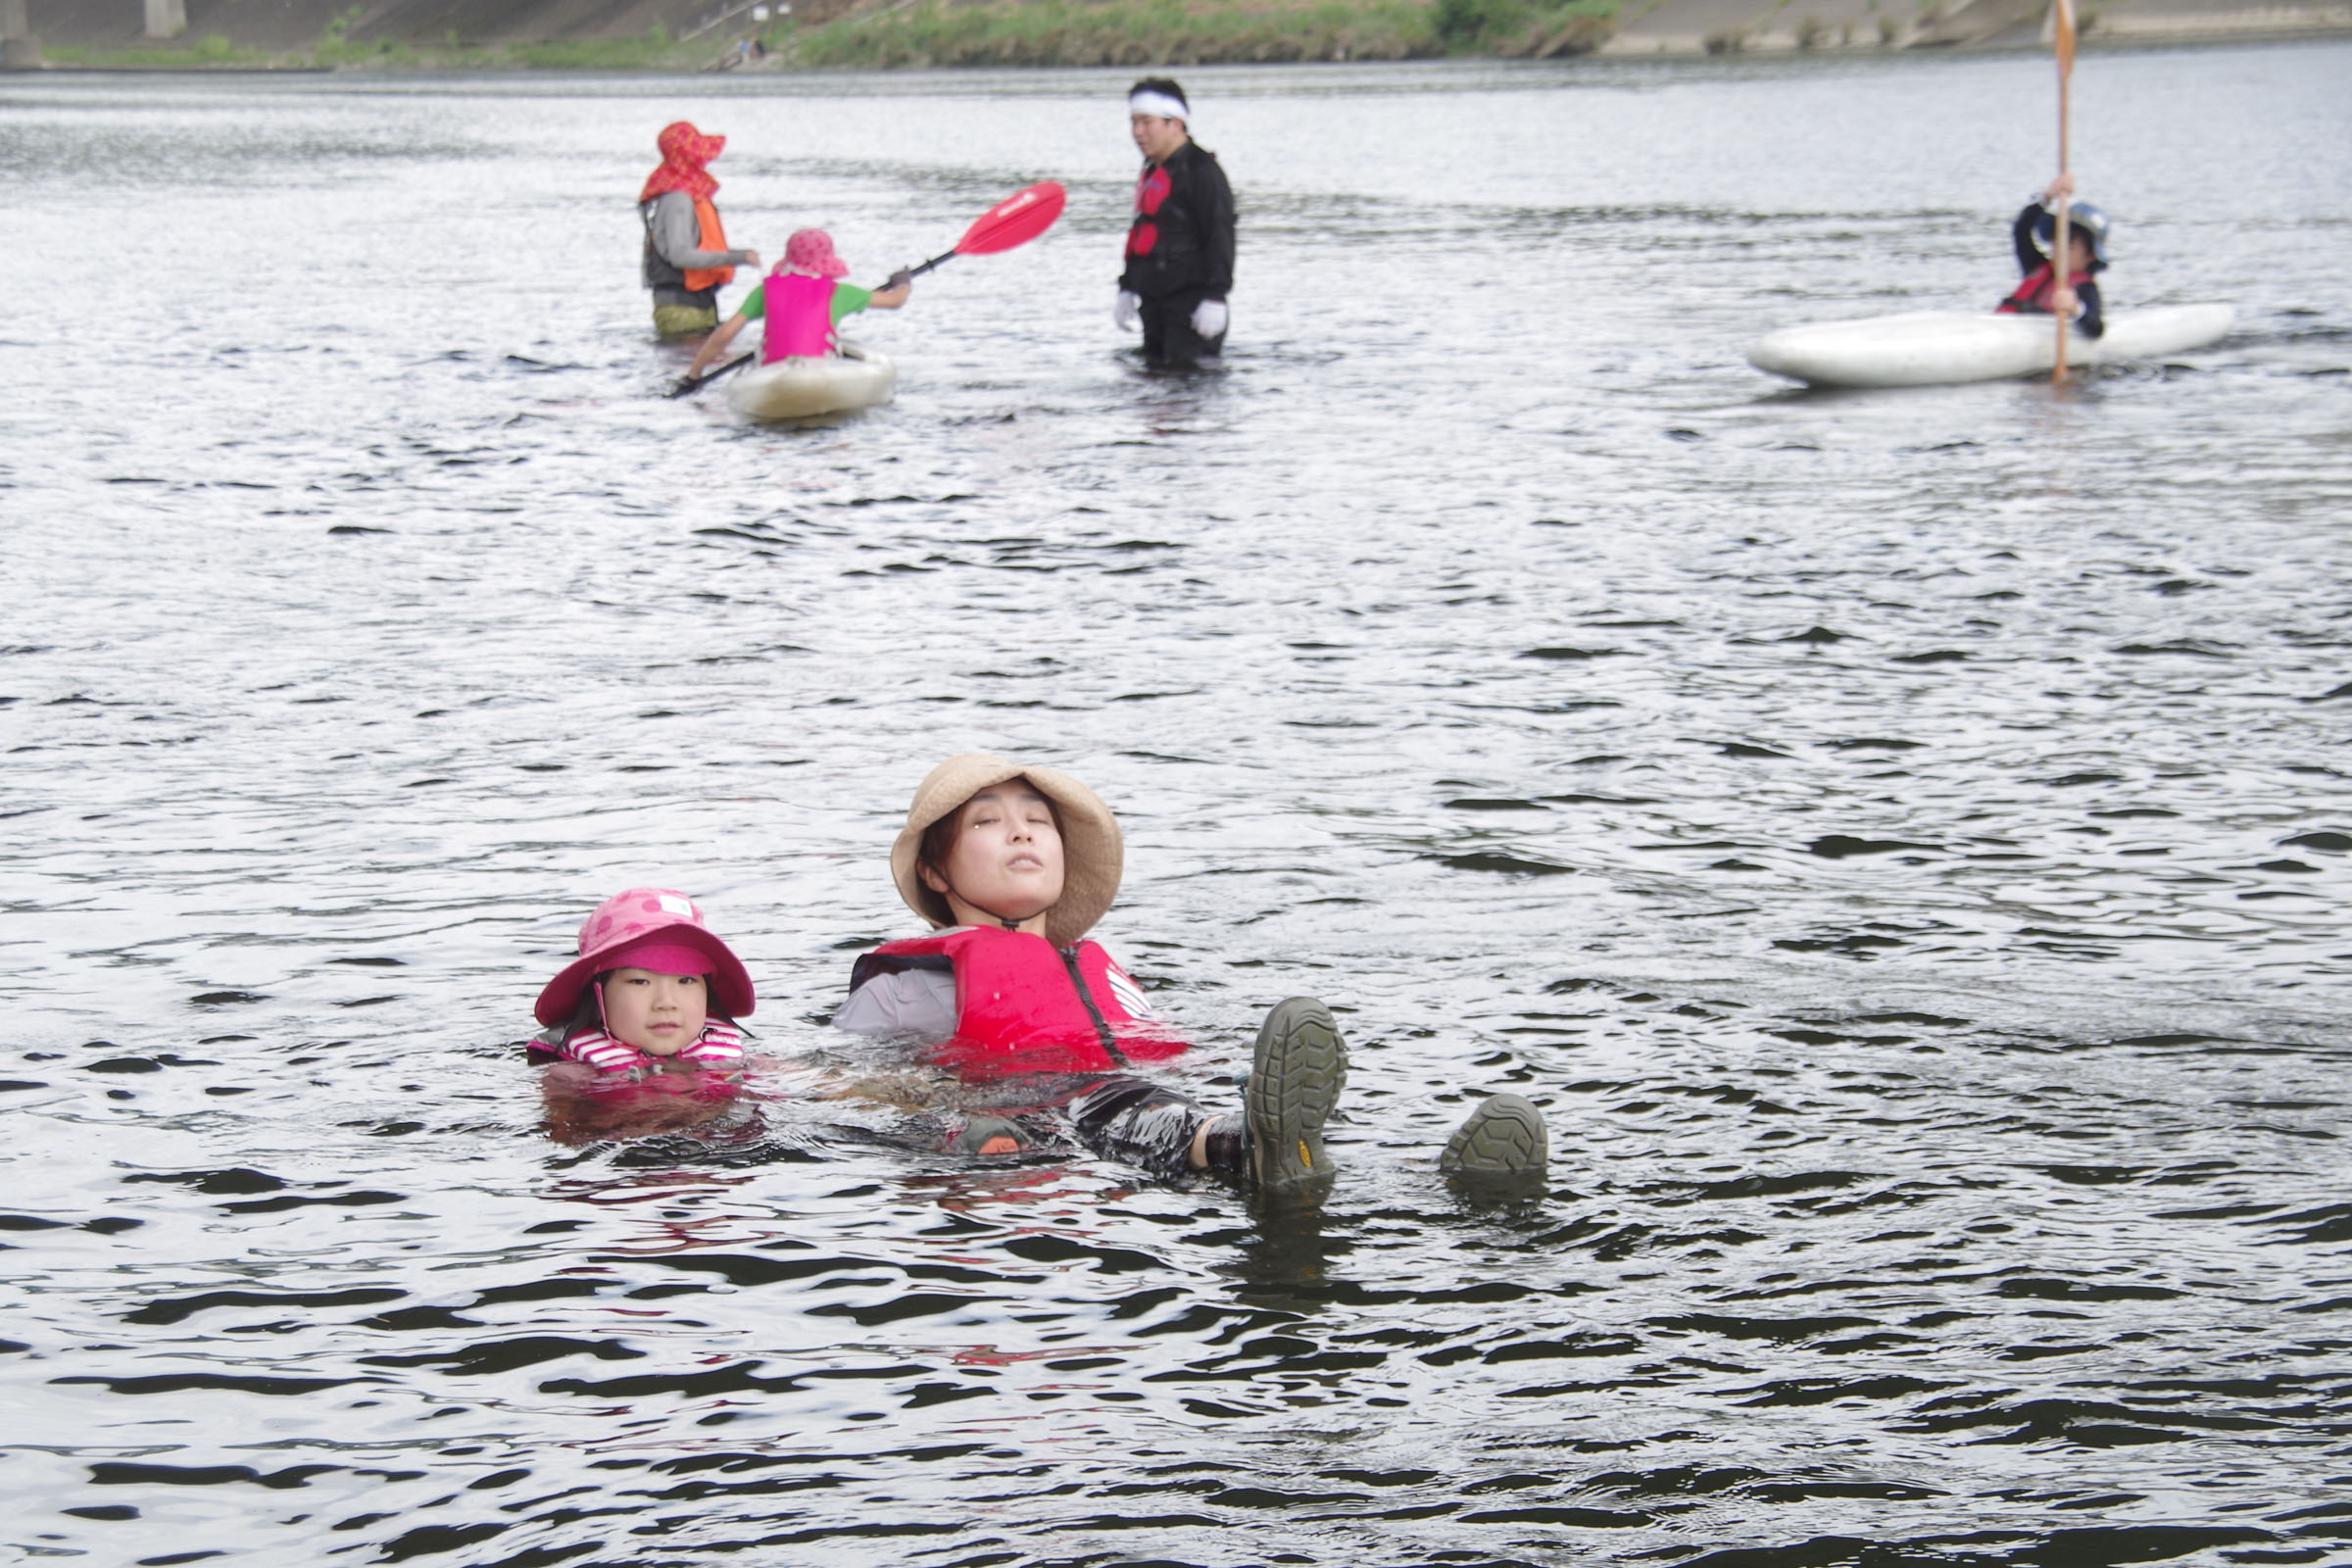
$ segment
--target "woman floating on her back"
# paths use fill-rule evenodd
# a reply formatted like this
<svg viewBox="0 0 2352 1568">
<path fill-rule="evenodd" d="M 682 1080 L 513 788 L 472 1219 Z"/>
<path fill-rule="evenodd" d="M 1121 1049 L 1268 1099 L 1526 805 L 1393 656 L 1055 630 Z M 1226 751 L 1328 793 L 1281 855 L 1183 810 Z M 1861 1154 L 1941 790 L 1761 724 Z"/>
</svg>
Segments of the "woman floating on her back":
<svg viewBox="0 0 2352 1568">
<path fill-rule="evenodd" d="M 1320 1134 L 1346 1079 L 1347 1050 L 1329 1008 L 1301 996 L 1276 1004 L 1258 1030 L 1242 1110 L 1214 1114 L 1137 1069 L 1184 1054 L 1188 1042 L 1157 1017 L 1138 985 L 1087 933 L 1110 906 L 1120 882 L 1124 845 L 1116 819 L 1098 796 L 1067 773 L 968 754 L 939 764 L 919 785 L 890 858 L 901 898 L 935 929 L 930 935 L 888 943 L 858 959 L 835 1026 L 862 1034 L 911 1036 L 930 1046 L 930 1059 L 973 1082 L 996 1084 L 1009 1116 L 970 1146 L 975 1152 L 1009 1152 L 1027 1145 L 1040 1112 L 1058 1109 L 1087 1148 L 1166 1175 L 1210 1171 L 1250 1178 L 1264 1190 L 1318 1186 L 1331 1171 Z M 1531 1174 L 1544 1168 L 1544 1132 L 1534 1106 L 1512 1095 L 1487 1101 L 1453 1137 L 1441 1165 L 1465 1174 Z"/>
</svg>

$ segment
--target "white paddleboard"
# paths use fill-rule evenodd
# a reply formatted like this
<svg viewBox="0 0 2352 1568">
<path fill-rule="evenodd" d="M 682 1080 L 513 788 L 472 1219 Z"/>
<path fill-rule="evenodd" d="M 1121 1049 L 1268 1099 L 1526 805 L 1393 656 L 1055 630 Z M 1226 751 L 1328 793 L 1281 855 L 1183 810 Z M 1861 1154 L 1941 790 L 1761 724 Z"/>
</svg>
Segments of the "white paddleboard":
<svg viewBox="0 0 2352 1568">
<path fill-rule="evenodd" d="M 1787 328 L 1765 335 L 1750 347 L 1747 358 L 1757 368 L 1818 386 L 1887 387 L 1961 382 L 2029 375 L 2053 368 L 2056 331 L 2051 317 L 1959 312 L 1920 312 Z M 2227 304 L 2201 304 L 2116 312 L 2107 316 L 2103 337 L 2093 340 L 2070 333 L 2069 366 L 2087 366 L 2174 354 L 2212 344 L 2230 331 L 2234 310 Z"/>
<path fill-rule="evenodd" d="M 789 358 L 737 372 L 725 388 L 728 404 L 737 412 L 753 418 L 779 419 L 808 417 L 856 411 L 888 401 L 895 387 L 895 367 L 889 359 L 855 344 L 843 343 L 839 355 L 822 358 Z"/>
</svg>

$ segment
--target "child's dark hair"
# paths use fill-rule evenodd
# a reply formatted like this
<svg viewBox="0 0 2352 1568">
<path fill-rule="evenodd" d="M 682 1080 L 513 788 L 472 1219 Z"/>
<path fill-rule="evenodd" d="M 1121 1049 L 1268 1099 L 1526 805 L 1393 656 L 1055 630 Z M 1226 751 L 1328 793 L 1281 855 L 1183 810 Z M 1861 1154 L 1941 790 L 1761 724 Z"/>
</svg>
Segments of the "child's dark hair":
<svg viewBox="0 0 2352 1568">
<path fill-rule="evenodd" d="M 1148 77 L 1139 80 L 1131 87 L 1130 94 L 1141 92 L 1153 92 L 1172 98 L 1189 110 L 1189 100 L 1181 87 L 1172 77 Z"/>
</svg>

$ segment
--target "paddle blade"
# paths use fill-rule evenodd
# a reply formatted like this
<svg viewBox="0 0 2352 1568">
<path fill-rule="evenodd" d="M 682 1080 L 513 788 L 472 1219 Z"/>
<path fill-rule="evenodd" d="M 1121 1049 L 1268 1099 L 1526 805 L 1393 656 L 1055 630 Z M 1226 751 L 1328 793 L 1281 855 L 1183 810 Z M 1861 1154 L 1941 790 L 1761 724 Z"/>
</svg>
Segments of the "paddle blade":
<svg viewBox="0 0 2352 1568">
<path fill-rule="evenodd" d="M 2072 0 L 2054 0 L 2051 21 L 2054 47 L 2059 71 L 2062 77 L 2071 74 L 2076 51 L 2077 33 L 2076 18 Z"/>
<path fill-rule="evenodd" d="M 975 220 L 954 249 L 957 255 L 996 254 L 1026 242 L 1050 227 L 1062 212 L 1067 197 L 1061 184 L 1045 180 L 1032 185 L 1002 202 Z"/>
</svg>

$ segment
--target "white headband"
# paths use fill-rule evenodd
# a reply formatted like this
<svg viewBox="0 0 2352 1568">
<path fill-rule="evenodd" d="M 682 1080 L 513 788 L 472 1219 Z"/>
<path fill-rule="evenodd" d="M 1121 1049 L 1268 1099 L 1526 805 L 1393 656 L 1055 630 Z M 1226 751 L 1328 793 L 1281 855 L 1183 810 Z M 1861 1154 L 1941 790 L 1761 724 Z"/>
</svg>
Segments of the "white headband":
<svg viewBox="0 0 2352 1568">
<path fill-rule="evenodd" d="M 1184 121 L 1189 124 L 1189 108 L 1183 101 L 1155 90 L 1139 90 L 1132 93 L 1128 101 L 1129 112 Z"/>
</svg>

